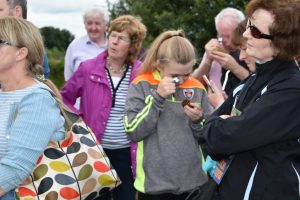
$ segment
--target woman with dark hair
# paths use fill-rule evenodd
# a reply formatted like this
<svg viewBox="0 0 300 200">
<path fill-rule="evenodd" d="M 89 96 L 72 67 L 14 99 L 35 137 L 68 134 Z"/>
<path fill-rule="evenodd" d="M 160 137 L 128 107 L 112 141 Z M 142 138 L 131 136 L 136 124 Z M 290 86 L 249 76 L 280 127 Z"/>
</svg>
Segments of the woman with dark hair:
<svg viewBox="0 0 300 200">
<path fill-rule="evenodd" d="M 227 162 L 221 174 L 217 169 L 218 175 L 216 179 L 221 182 L 218 187 L 221 200 L 259 199 L 268 200 L 293 200 L 299 199 L 300 187 L 300 123 L 298 119 L 300 115 L 300 73 L 295 61 L 295 56 L 300 55 L 300 5 L 298 0 L 251 0 L 247 6 L 246 10 L 248 17 L 247 29 L 243 34 L 247 41 L 246 53 L 256 59 L 256 72 L 245 82 L 235 89 L 233 93 L 214 113 L 205 123 L 203 136 L 205 141 L 202 145 L 203 150 L 215 160 L 222 160 Z"/>
</svg>

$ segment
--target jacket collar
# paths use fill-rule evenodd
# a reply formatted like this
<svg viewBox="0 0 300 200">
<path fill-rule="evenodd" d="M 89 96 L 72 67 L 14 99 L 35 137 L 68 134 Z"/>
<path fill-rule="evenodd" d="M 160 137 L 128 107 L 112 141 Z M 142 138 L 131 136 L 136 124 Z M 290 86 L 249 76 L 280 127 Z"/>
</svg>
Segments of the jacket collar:
<svg viewBox="0 0 300 200">
<path fill-rule="evenodd" d="M 297 67 L 294 61 L 290 60 L 282 60 L 274 59 L 265 63 L 261 64 L 256 63 L 256 70 L 257 74 L 266 74 L 278 73 L 278 72 L 287 70 L 288 68 L 292 68 Z"/>
<path fill-rule="evenodd" d="M 92 69 L 91 73 L 98 76 L 106 76 L 105 73 L 106 59 L 108 55 L 107 49 L 106 51 L 105 51 L 101 53 L 94 59 L 92 64 L 95 66 L 97 66 Z M 141 65 L 141 61 L 140 60 L 136 60 L 128 67 L 132 67 L 132 70 L 135 75 L 137 72 L 137 68 Z"/>
</svg>

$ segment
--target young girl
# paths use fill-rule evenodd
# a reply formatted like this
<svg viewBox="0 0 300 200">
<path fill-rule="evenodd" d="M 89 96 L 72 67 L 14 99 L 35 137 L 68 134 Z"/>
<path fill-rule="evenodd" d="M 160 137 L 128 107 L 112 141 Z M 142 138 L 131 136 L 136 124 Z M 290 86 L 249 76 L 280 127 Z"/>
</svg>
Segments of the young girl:
<svg viewBox="0 0 300 200">
<path fill-rule="evenodd" d="M 207 179 L 205 173 L 201 170 L 202 156 L 197 141 L 201 128 L 201 123 L 205 115 L 210 114 L 210 109 L 205 90 L 202 84 L 190 76 L 193 70 L 193 66 L 195 63 L 195 54 L 193 46 L 185 37 L 182 31 L 167 31 L 161 34 L 154 42 L 150 48 L 141 69 L 141 73 L 133 82 L 129 90 L 126 102 L 124 122 L 126 132 L 130 138 L 138 144 L 136 155 L 136 179 L 134 185 L 138 192 L 138 200 L 161 199 L 184 200 L 192 190 L 202 185 Z"/>
</svg>

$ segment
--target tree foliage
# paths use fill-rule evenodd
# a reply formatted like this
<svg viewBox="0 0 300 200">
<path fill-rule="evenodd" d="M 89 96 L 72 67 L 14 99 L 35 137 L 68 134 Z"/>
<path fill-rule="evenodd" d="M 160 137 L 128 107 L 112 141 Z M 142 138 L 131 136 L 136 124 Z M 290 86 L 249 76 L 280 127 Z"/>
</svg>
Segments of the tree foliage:
<svg viewBox="0 0 300 200">
<path fill-rule="evenodd" d="M 62 87 L 64 83 L 64 60 L 65 52 L 68 46 L 74 38 L 74 36 L 72 33 L 65 29 L 61 30 L 57 28 L 50 26 L 46 26 L 48 27 L 42 27 L 40 30 L 43 37 L 45 46 L 46 48 L 50 70 L 50 78 L 55 84 L 58 88 Z"/>
<path fill-rule="evenodd" d="M 183 29 L 188 37 L 196 48 L 199 54 L 202 54 L 204 50 L 204 46 L 209 39 L 216 36 L 216 32 L 214 22 L 214 18 L 221 9 L 227 7 L 232 7 L 243 10 L 248 1 L 244 0 L 120 0 L 117 2 L 112 4 L 108 2 L 110 12 L 112 19 L 124 14 L 129 14 L 141 17 L 143 22 L 147 26 L 148 32 L 144 44 L 147 48 L 153 40 L 163 31 L 171 29 Z"/>
<path fill-rule="evenodd" d="M 65 50 L 59 50 L 59 49 L 55 47 L 51 49 L 46 49 L 49 63 L 50 67 L 50 78 L 55 84 L 58 88 L 61 88 L 64 84 L 65 83 L 64 78 L 64 62 Z"/>
<path fill-rule="evenodd" d="M 70 42 L 74 39 L 74 35 L 72 33 L 65 29 L 61 30 L 59 28 L 55 28 L 51 26 L 47 26 L 40 29 L 40 30 L 43 37 L 46 48 L 51 49 L 55 47 L 59 50 L 61 51 L 65 51 L 67 48 Z"/>
</svg>

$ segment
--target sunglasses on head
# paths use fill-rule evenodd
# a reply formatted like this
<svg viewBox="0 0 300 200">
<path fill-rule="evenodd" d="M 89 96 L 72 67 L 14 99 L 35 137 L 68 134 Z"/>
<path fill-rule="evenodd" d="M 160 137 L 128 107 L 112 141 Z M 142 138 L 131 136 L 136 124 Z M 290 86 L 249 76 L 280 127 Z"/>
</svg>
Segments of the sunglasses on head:
<svg viewBox="0 0 300 200">
<path fill-rule="evenodd" d="M 257 39 L 267 39 L 272 40 L 273 38 L 273 36 L 262 33 L 256 26 L 252 25 L 252 24 L 250 20 L 251 19 L 248 19 L 247 24 L 247 28 L 250 28 L 250 32 L 253 37 Z"/>
</svg>

